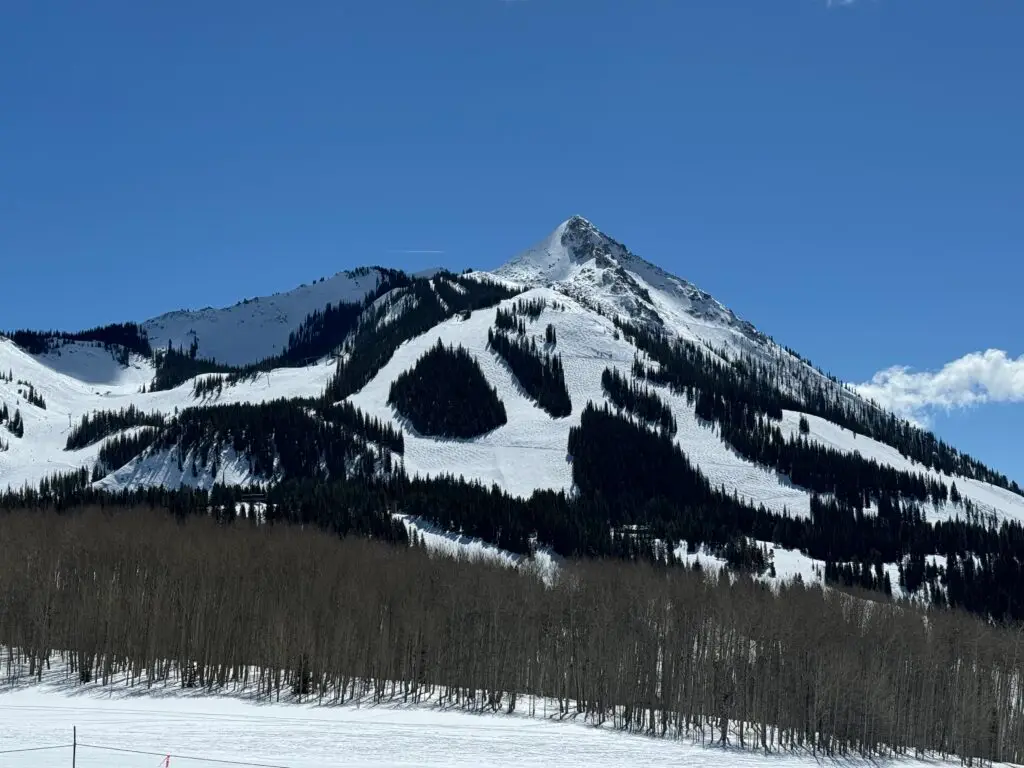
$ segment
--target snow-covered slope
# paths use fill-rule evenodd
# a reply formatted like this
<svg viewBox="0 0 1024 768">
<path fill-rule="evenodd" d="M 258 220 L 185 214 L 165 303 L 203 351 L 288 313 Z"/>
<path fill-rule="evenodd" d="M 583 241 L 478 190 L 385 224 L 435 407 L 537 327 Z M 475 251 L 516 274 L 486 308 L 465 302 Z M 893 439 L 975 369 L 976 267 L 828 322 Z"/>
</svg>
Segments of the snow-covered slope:
<svg viewBox="0 0 1024 768">
<path fill-rule="evenodd" d="M 266 401 L 281 398 L 312 397 L 321 394 L 334 368 L 327 362 L 304 368 L 274 370 L 224 390 L 220 397 L 198 400 L 193 397 L 191 380 L 171 390 L 142 393 L 141 389 L 153 379 L 154 371 L 149 360 L 133 355 L 128 366 L 121 366 L 102 345 L 71 343 L 44 355 L 30 355 L 5 338 L 0 337 L 0 372 L 13 374 L 13 381 L 0 380 L 0 404 L 6 404 L 11 414 L 19 410 L 24 422 L 24 437 L 18 438 L 5 427 L 0 427 L 0 440 L 8 449 L 0 451 L 0 489 L 35 486 L 46 476 L 94 466 L 102 442 L 74 451 L 64 451 L 69 431 L 85 414 L 102 410 L 116 411 L 132 405 L 147 413 L 173 414 L 177 410 L 202 405 Z M 107 487 L 177 483 L 176 461 L 166 457 L 164 462 L 151 459 L 104 481 Z M 27 386 L 18 382 L 27 382 L 44 398 L 45 409 L 28 403 L 25 396 Z M 245 482 L 247 475 L 239 466 L 236 482 Z M 230 474 L 233 461 L 222 464 Z"/>
<path fill-rule="evenodd" d="M 487 348 L 487 333 L 495 318 L 495 310 L 478 311 L 467 320 L 454 318 L 403 345 L 366 388 L 350 398 L 357 407 L 371 415 L 402 426 L 402 420 L 387 402 L 391 383 L 437 342 L 464 347 L 474 356 L 506 407 L 509 423 L 475 440 L 441 440 L 420 436 L 405 424 L 405 466 L 408 473 L 427 477 L 452 474 L 489 485 L 496 484 L 514 495 L 525 497 L 540 489 L 572 490 L 572 468 L 566 449 L 570 428 L 579 424 L 580 414 L 588 402 L 605 403 L 600 377 L 607 366 L 628 373 L 636 350 L 616 332 L 611 320 L 589 310 L 577 301 L 549 288 L 535 288 L 510 301 L 545 299 L 548 305 L 527 331 L 541 340 L 547 323 L 554 326 L 558 338 L 556 350 L 562 357 L 567 385 L 574 406 L 571 416 L 555 420 L 527 397 L 506 365 Z M 698 423 L 692 405 L 666 392 L 662 395 L 671 402 L 679 423 L 678 442 L 712 482 L 776 510 L 806 515 L 809 511 L 809 493 L 791 486 L 785 478 L 741 458 L 710 429 Z"/>
<path fill-rule="evenodd" d="M 203 765 L 202 759 L 237 765 L 274 765 L 308 768 L 343 765 L 352 768 L 516 768 L 523 766 L 614 768 L 806 768 L 951 767 L 960 764 L 954 758 L 867 759 L 848 756 L 831 760 L 808 753 L 763 755 L 755 750 L 702 746 L 699 741 L 677 741 L 615 732 L 611 719 L 602 726 L 559 717 L 557 701 L 533 700 L 534 716 L 472 713 L 441 707 L 433 701 L 418 705 L 344 706 L 258 702 L 243 695 L 196 694 L 163 688 L 149 696 L 111 688 L 71 694 L 55 671 L 40 684 L 0 691 L 0 749 L 7 751 L 1 764 L 15 768 L 63 768 L 71 764 L 72 750 L 68 745 L 73 727 L 78 733 L 77 765 L 113 767 Z"/>
<path fill-rule="evenodd" d="M 818 384 L 832 391 L 838 400 L 858 408 L 875 408 L 853 393 L 841 387 L 776 343 L 698 287 L 637 256 L 582 217 L 574 216 L 560 225 L 546 238 L 494 271 L 496 277 L 528 286 L 547 286 L 609 316 L 617 315 L 661 328 L 669 335 L 698 344 L 725 361 L 749 357 L 774 369 L 781 389 L 797 393 L 800 383 Z"/>
<path fill-rule="evenodd" d="M 977 480 L 947 475 L 925 467 L 919 463 L 905 457 L 896 449 L 863 435 L 859 435 L 819 417 L 784 410 L 781 428 L 787 438 L 798 434 L 801 415 L 807 419 L 810 430 L 808 436 L 814 442 L 848 454 L 858 453 L 864 458 L 903 471 L 921 474 L 939 480 L 951 488 L 954 483 L 963 497 L 972 501 L 980 514 L 997 518 L 1024 521 L 1024 497 L 1007 490 Z M 963 516 L 963 507 L 946 502 L 938 506 L 928 505 L 925 510 L 931 520 L 945 520 Z"/>
<path fill-rule="evenodd" d="M 174 311 L 149 320 L 142 324 L 154 348 L 162 348 L 169 344 L 187 349 L 197 341 L 199 356 L 230 365 L 242 365 L 259 361 L 282 352 L 287 345 L 289 336 L 311 312 L 323 309 L 327 303 L 357 302 L 376 289 L 382 277 L 378 269 L 364 269 L 338 274 L 284 293 L 244 300 L 228 308 Z"/>
<path fill-rule="evenodd" d="M 566 418 L 553 419 L 526 395 L 506 365 L 487 346 L 487 334 L 495 319 L 494 308 L 453 317 L 405 343 L 350 401 L 368 414 L 402 428 L 405 433 L 404 469 L 416 476 L 451 474 L 498 487 L 523 498 L 542 488 L 573 492 L 571 462 L 566 452 L 568 435 L 588 401 L 605 402 L 600 376 L 607 366 L 628 374 L 638 350 L 617 332 L 611 317 L 617 315 L 662 328 L 667 334 L 693 341 L 725 359 L 745 354 L 779 371 L 779 383 L 813 381 L 847 402 L 873 407 L 787 352 L 703 291 L 641 259 L 578 216 L 560 225 L 548 238 L 491 273 L 479 274 L 524 287 L 523 300 L 546 300 L 546 308 L 527 330 L 541 342 L 548 323 L 554 327 L 574 412 Z M 68 431 L 86 412 L 134 407 L 167 415 L 188 407 L 322 395 L 334 369 L 330 363 L 275 370 L 228 387 L 215 396 L 196 400 L 191 380 L 169 391 L 142 392 L 155 375 L 151 361 L 135 356 L 126 367 L 102 345 L 75 342 L 58 345 L 44 355 L 32 356 L 0 337 L 0 372 L 12 371 L 15 381 L 0 383 L 0 400 L 22 412 L 26 435 L 21 439 L 0 428 L 6 451 L 0 451 L 0 488 L 33 484 L 54 472 L 93 466 L 101 444 L 76 451 L 64 451 Z M 199 354 L 230 363 L 250 362 L 280 351 L 291 331 L 311 312 L 331 302 L 359 300 L 378 287 L 383 272 L 373 269 L 345 273 L 289 292 L 244 302 L 226 309 L 170 313 L 144 324 L 154 346 L 199 344 Z M 479 438 L 470 440 L 440 440 L 417 435 L 387 403 L 391 383 L 438 340 L 467 348 L 505 404 L 509 423 Z M 678 424 L 677 443 L 714 486 L 776 511 L 804 517 L 809 512 L 810 494 L 777 472 L 743 459 L 720 438 L 715 427 L 696 418 L 693 404 L 661 387 L 658 394 L 672 409 Z M 108 488 L 185 484 L 209 486 L 215 478 L 178 470 L 178 459 L 165 451 L 139 458 L 101 482 Z M 891 448 L 811 416 L 811 439 L 901 469 L 922 470 Z M 1024 497 L 979 481 L 942 476 L 981 511 L 999 518 L 1024 520 Z M 397 292 L 374 303 L 389 310 L 377 323 L 395 323 L 417 306 L 414 294 Z M 219 479 L 242 484 L 263 479 L 249 476 L 244 457 L 222 455 Z M 27 403 L 18 380 L 28 381 L 46 400 L 46 410 Z M 962 515 L 962 507 L 946 505 L 926 510 L 930 520 Z M 796 431 L 800 413 L 786 412 L 782 431 Z M 465 290 L 449 281 L 450 290 Z"/>
</svg>

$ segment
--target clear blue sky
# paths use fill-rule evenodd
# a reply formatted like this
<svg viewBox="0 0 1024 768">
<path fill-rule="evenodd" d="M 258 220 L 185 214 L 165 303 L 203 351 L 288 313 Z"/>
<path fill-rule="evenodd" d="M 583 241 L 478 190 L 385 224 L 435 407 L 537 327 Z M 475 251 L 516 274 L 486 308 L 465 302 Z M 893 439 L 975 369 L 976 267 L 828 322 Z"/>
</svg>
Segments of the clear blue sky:
<svg viewBox="0 0 1024 768">
<path fill-rule="evenodd" d="M 0 327 L 78 327 L 146 317 L 178 307 L 227 304 L 363 264 L 492 268 L 578 212 L 647 258 L 700 285 L 766 331 L 848 381 L 860 382 L 895 364 L 932 372 L 968 353 L 998 347 L 1014 358 L 1024 353 L 1020 308 L 1024 266 L 1024 45 L 1024 3 L 951 0 L 861 0 L 845 5 L 818 0 L 379 0 L 172 2 L 7 0 L 0 19 Z M 1024 404 L 987 405 L 932 418 L 940 434 L 1024 481 Z"/>
</svg>

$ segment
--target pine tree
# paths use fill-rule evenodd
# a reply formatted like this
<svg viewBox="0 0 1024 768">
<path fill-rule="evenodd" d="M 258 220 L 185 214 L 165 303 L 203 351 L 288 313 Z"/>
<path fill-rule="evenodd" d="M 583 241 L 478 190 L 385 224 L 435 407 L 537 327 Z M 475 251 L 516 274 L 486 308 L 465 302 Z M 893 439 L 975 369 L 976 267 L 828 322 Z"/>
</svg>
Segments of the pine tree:
<svg viewBox="0 0 1024 768">
<path fill-rule="evenodd" d="M 19 409 L 16 409 L 14 414 L 8 426 L 9 431 L 17 437 L 21 439 L 24 435 L 24 423 Z"/>
</svg>

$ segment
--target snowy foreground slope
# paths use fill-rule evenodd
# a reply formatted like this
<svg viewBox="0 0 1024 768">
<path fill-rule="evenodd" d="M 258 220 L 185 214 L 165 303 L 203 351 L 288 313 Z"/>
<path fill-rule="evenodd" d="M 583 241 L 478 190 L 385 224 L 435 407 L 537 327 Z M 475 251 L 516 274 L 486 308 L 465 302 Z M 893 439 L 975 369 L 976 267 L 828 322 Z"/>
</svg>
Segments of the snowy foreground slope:
<svg viewBox="0 0 1024 768">
<path fill-rule="evenodd" d="M 819 760 L 810 755 L 764 755 L 735 748 L 703 747 L 698 743 L 647 738 L 544 717 L 543 703 L 538 702 L 536 717 L 465 713 L 425 707 L 369 706 L 324 707 L 288 704 L 256 704 L 228 696 L 126 695 L 106 691 L 70 694 L 47 685 L 0 692 L 0 766 L 7 768 L 60 768 L 71 765 L 71 748 L 15 753 L 6 751 L 70 744 L 73 726 L 78 728 L 77 768 L 156 768 L 170 755 L 169 766 L 202 766 L 200 758 L 286 768 L 393 768 L 470 766 L 512 768 L 518 766 L 637 768 L 716 766 L 796 768 L 829 766 L 938 766 L 959 764 L 940 760 Z"/>
</svg>

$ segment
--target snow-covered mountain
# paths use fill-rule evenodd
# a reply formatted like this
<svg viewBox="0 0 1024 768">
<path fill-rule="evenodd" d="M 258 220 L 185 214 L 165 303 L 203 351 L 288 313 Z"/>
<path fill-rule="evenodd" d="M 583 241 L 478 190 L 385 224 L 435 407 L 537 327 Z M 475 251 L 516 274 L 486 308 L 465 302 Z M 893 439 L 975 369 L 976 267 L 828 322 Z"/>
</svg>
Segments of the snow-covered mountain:
<svg viewBox="0 0 1024 768">
<path fill-rule="evenodd" d="M 633 254 L 623 245 L 604 234 L 584 218 L 575 216 L 558 226 L 551 235 L 497 269 L 494 274 L 529 286 L 545 286 L 577 299 L 585 306 L 600 309 L 611 315 L 620 314 L 654 323 L 681 334 L 719 347 L 730 346 L 745 350 L 763 348 L 767 339 L 750 324 L 694 285 L 665 271 Z"/>
<path fill-rule="evenodd" d="M 247 300 L 228 308 L 168 313 L 141 324 L 155 353 L 152 359 L 91 341 L 61 341 L 39 355 L 0 337 L 0 405 L 21 415 L 22 436 L 0 425 L 0 489 L 33 486 L 54 473 L 94 467 L 106 442 L 158 428 L 139 426 L 104 435 L 92 444 L 68 450 L 68 436 L 88 413 L 132 408 L 171 419 L 186 409 L 322 397 L 340 366 L 359 368 L 361 378 L 340 396 L 367 417 L 402 433 L 404 452 L 394 460 L 409 477 L 461 476 L 523 499 L 543 490 L 575 493 L 572 458 L 566 446 L 588 402 L 603 404 L 610 400 L 601 376 L 610 368 L 628 377 L 636 364 L 657 371 L 662 364 L 623 329 L 622 321 L 674 343 L 686 341 L 701 351 L 705 364 L 735 377 L 758 375 L 757 384 L 785 394 L 784 407 L 773 420 L 783 439 L 795 438 L 957 489 L 960 499 L 943 499 L 926 505 L 929 521 L 958 519 L 970 511 L 997 520 L 1024 521 L 1024 497 L 992 474 L 968 471 L 958 475 L 931 461 L 927 442 L 915 454 L 865 435 L 850 424 L 877 424 L 890 417 L 783 348 L 696 286 L 645 261 L 580 217 L 572 217 L 537 244 L 493 271 L 456 276 L 439 269 L 386 282 L 382 269 L 360 269 L 269 297 Z M 390 401 L 393 383 L 439 342 L 468 350 L 504 407 L 506 422 L 470 440 L 421 435 Z M 725 438 L 721 426 L 698 415 L 691 391 L 651 383 L 677 425 L 672 438 L 711 486 L 747 503 L 796 518 L 808 518 L 816 493 L 772 466 L 751 460 Z M 96 486 L 108 489 L 187 485 L 275 483 L 279 468 L 260 473 L 258 463 L 212 433 L 203 438 L 213 449 L 164 441 L 97 473 Z M 521 338 L 559 357 L 572 407 L 570 416 L 551 417 L 488 342 L 498 313 L 525 302 L 536 305 Z M 311 314 L 337 303 L 361 306 L 358 322 L 330 347 L 341 354 L 232 377 L 230 366 L 250 365 L 283 353 L 293 334 Z M 167 344 L 192 353 L 198 372 L 163 390 L 151 385 Z M 502 284 L 510 298 L 484 299 L 473 294 Z M 831 413 L 851 415 L 846 425 L 828 420 Z"/>
</svg>

